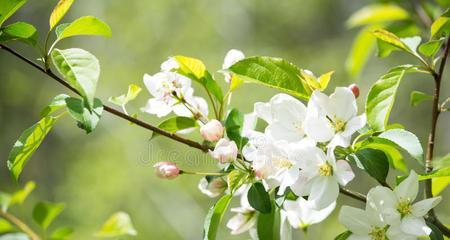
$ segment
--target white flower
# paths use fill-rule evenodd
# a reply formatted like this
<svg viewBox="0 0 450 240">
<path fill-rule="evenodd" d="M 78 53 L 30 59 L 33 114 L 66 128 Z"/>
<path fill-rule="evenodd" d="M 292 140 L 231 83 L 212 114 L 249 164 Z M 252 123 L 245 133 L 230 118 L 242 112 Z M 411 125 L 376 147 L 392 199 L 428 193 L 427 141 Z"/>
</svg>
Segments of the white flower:
<svg viewBox="0 0 450 240">
<path fill-rule="evenodd" d="M 175 58 L 171 57 L 170 58 L 163 62 L 160 67 L 162 72 L 168 72 L 179 68 L 180 66 L 178 62 L 177 62 Z"/>
<path fill-rule="evenodd" d="M 205 124 L 206 125 L 201 126 L 200 131 L 202 138 L 208 141 L 213 142 L 217 141 L 221 138 L 222 138 L 224 131 L 224 129 L 222 125 L 218 120 L 214 119 Z"/>
<path fill-rule="evenodd" d="M 249 188 L 248 186 L 244 191 L 242 195 L 240 200 L 241 206 L 237 208 L 232 208 L 231 211 L 237 213 L 228 221 L 226 226 L 231 230 L 231 234 L 235 235 L 240 234 L 247 231 L 251 231 L 254 227 L 256 223 L 257 219 L 257 212 L 250 205 L 247 199 L 247 195 Z"/>
<path fill-rule="evenodd" d="M 214 151 L 210 151 L 211 156 L 216 159 L 222 164 L 227 163 L 233 162 L 237 158 L 238 150 L 236 143 L 233 141 L 228 140 L 224 138 L 221 138 L 217 143 L 214 149 Z"/>
<path fill-rule="evenodd" d="M 245 56 L 240 50 L 233 49 L 229 50 L 224 59 L 223 66 L 222 64 L 222 69 L 220 72 L 224 74 L 226 83 L 229 83 L 231 79 L 231 75 L 229 72 L 225 71 L 223 71 L 227 69 L 237 62 L 245 58 Z"/>
<path fill-rule="evenodd" d="M 216 197 L 220 195 L 225 192 L 227 188 L 227 184 L 225 180 L 221 177 L 214 177 L 210 179 L 208 179 L 205 177 L 200 180 L 200 181 L 198 185 L 199 190 L 204 194 L 212 198 Z"/>
<path fill-rule="evenodd" d="M 370 190 L 367 197 L 368 199 L 368 205 L 372 211 L 379 212 L 384 219 L 391 225 L 398 225 L 402 232 L 415 236 L 426 236 L 430 234 L 432 230 L 426 225 L 424 218 L 428 211 L 433 208 L 441 201 L 441 197 L 436 197 L 419 201 L 420 202 L 413 203 L 417 196 L 419 187 L 418 178 L 417 174 L 413 171 L 411 171 L 409 176 L 396 187 L 393 191 L 388 188 L 379 186 Z"/>
<path fill-rule="evenodd" d="M 345 147 L 349 145 L 352 134 L 363 127 L 366 123 L 366 118 L 365 114 L 357 116 L 357 108 L 355 96 L 349 88 L 343 87 L 338 87 L 329 97 L 318 90 L 314 91 L 308 104 L 308 111 L 305 123 L 305 130 L 307 135 L 318 142 L 330 142 L 329 146 L 343 146 Z"/>
<path fill-rule="evenodd" d="M 265 133 L 271 140 L 285 140 L 289 142 L 294 142 L 301 141 L 305 136 L 304 122 L 306 117 L 307 109 L 302 102 L 287 94 L 277 94 L 267 103 L 263 103 L 259 102 L 254 104 L 254 110 L 258 117 L 264 120 L 268 123 Z"/>
<path fill-rule="evenodd" d="M 333 151 L 333 149 L 329 149 L 327 156 L 320 148 L 313 146 L 308 145 L 302 146 L 296 148 L 292 156 L 299 162 L 300 176 L 295 184 L 291 186 L 291 189 L 299 196 L 309 195 L 308 200 L 314 209 L 322 209 L 328 206 L 337 199 L 339 192 L 339 185 L 344 186 L 354 178 L 354 174 L 349 164 L 344 160 L 336 161 Z"/>
<path fill-rule="evenodd" d="M 303 198 L 304 197 L 300 197 L 294 201 L 290 200 L 286 200 L 283 205 L 283 208 L 287 215 L 288 220 L 292 227 L 297 228 L 305 229 L 309 226 L 320 222 L 327 218 L 336 207 L 336 202 L 331 203 L 330 205 L 325 208 L 320 210 L 316 210 L 311 207 L 308 201 Z"/>
</svg>

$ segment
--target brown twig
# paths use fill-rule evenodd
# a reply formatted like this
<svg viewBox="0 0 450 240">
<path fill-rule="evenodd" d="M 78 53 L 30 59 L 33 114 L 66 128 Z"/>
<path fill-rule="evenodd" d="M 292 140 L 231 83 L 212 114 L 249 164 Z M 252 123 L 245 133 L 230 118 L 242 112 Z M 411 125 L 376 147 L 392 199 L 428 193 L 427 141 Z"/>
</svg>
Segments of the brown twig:
<svg viewBox="0 0 450 240">
<path fill-rule="evenodd" d="M 26 234 L 33 240 L 40 240 L 40 237 L 27 225 L 22 221 L 13 215 L 8 213 L 9 212 L 1 211 L 0 212 L 0 217 L 1 217 L 14 224 L 15 225 L 22 231 Z"/>
<path fill-rule="evenodd" d="M 340 192 L 341 193 L 345 195 L 361 201 L 364 202 L 368 201 L 367 200 L 367 197 L 365 195 L 358 192 L 355 192 L 343 187 L 342 187 L 339 188 Z"/>
</svg>

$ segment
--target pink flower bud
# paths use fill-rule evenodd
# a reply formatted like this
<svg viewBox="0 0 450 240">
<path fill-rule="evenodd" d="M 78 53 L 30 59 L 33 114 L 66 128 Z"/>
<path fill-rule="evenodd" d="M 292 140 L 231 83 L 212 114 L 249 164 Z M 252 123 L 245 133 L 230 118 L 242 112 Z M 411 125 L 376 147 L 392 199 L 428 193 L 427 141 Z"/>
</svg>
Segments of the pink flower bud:
<svg viewBox="0 0 450 240">
<path fill-rule="evenodd" d="M 219 121 L 214 119 L 215 120 L 212 120 L 207 123 L 200 128 L 200 131 L 202 138 L 208 141 L 213 142 L 217 141 L 222 138 L 224 130 L 224 129 L 222 125 Z"/>
<path fill-rule="evenodd" d="M 153 167 L 155 168 L 155 172 L 158 177 L 164 179 L 172 179 L 176 178 L 179 174 L 180 173 L 180 169 L 177 167 L 175 163 L 171 162 L 157 162 Z"/>
<path fill-rule="evenodd" d="M 352 91 L 355 96 L 355 98 L 359 98 L 358 97 L 360 93 L 359 88 L 356 84 L 352 84 L 347 87 Z"/>
<path fill-rule="evenodd" d="M 223 138 L 218 141 L 218 142 L 215 147 L 214 151 L 210 151 L 211 156 L 216 159 L 221 163 L 229 163 L 237 159 L 238 149 L 236 144 L 234 141 L 230 141 L 224 138 Z"/>
</svg>

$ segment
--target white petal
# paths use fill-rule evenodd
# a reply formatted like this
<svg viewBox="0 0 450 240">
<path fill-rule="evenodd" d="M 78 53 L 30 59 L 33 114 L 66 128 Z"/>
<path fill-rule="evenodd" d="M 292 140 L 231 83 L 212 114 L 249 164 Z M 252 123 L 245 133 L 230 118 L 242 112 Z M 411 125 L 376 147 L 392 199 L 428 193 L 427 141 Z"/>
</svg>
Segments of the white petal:
<svg viewBox="0 0 450 240">
<path fill-rule="evenodd" d="M 271 107 L 269 103 L 266 103 L 258 102 L 254 104 L 254 111 L 258 117 L 270 124 L 272 121 L 272 116 Z"/>
<path fill-rule="evenodd" d="M 411 171 L 409 176 L 400 183 L 394 190 L 394 191 L 399 199 L 409 200 L 407 201 L 413 202 L 417 196 L 419 187 L 418 178 L 417 174 L 413 171 Z"/>
<path fill-rule="evenodd" d="M 245 55 L 240 50 L 232 49 L 228 51 L 224 59 L 223 66 L 222 64 L 222 69 L 227 69 L 233 65 L 235 63 L 245 58 Z"/>
<path fill-rule="evenodd" d="M 373 188 L 368 192 L 367 197 L 366 211 L 372 216 L 375 222 L 385 222 L 391 224 L 398 223 L 400 220 L 400 214 L 396 210 L 397 199 L 394 193 L 388 188 L 380 186 L 376 186 L 378 187 Z"/>
<path fill-rule="evenodd" d="M 335 117 L 346 122 L 356 115 L 357 111 L 356 101 L 355 97 L 353 93 L 349 88 L 345 87 L 337 87 L 334 93 L 330 95 L 330 109 L 327 110 L 332 117 L 334 115 Z"/>
<path fill-rule="evenodd" d="M 333 148 L 337 146 L 348 147 L 350 144 L 351 137 L 349 135 L 348 137 L 343 135 L 341 134 L 343 133 L 336 133 L 330 142 L 327 146 L 329 148 Z"/>
<path fill-rule="evenodd" d="M 396 240 L 417 240 L 417 237 L 413 235 L 408 234 L 402 231 L 400 227 L 395 225 L 393 227 L 392 225 L 388 228 L 387 232 L 387 236 L 389 239 Z"/>
<path fill-rule="evenodd" d="M 356 208 L 347 206 L 343 206 L 340 211 L 339 216 L 339 222 L 343 224 L 345 226 L 351 231 L 357 235 L 366 235 L 371 231 L 371 227 L 368 221 L 367 220 L 367 215 L 365 211 L 361 209 Z"/>
<path fill-rule="evenodd" d="M 349 240 L 372 240 L 372 238 L 366 234 L 367 235 L 360 235 L 352 234 L 346 239 Z"/>
<path fill-rule="evenodd" d="M 281 210 L 280 213 L 280 239 L 283 240 L 292 240 L 292 229 L 288 223 L 287 214 L 285 211 Z"/>
<path fill-rule="evenodd" d="M 334 134 L 334 131 L 329 122 L 325 117 L 319 116 L 308 115 L 305 120 L 305 121 L 304 125 L 306 134 L 311 138 L 318 142 L 325 142 L 329 141 L 333 138 Z"/>
<path fill-rule="evenodd" d="M 365 126 L 366 122 L 366 116 L 367 115 L 363 114 L 356 117 L 351 118 L 350 121 L 347 122 L 345 126 L 345 129 L 341 134 L 348 137 L 355 133 L 357 131 Z"/>
<path fill-rule="evenodd" d="M 194 116 L 193 115 L 191 111 L 183 104 L 182 103 L 178 103 L 178 104 L 172 106 L 172 108 L 175 114 L 179 116 L 190 117 Z"/>
<path fill-rule="evenodd" d="M 343 160 L 340 160 L 336 162 L 336 168 L 334 171 L 336 178 L 340 185 L 344 186 L 354 178 L 355 176 L 353 172 L 351 167 L 347 161 Z"/>
<path fill-rule="evenodd" d="M 174 69 L 178 69 L 180 67 L 178 63 L 175 59 L 176 58 L 171 57 L 170 58 L 163 62 L 160 67 L 162 71 L 172 71 Z"/>
<path fill-rule="evenodd" d="M 422 217 L 427 214 L 428 211 L 438 205 L 442 198 L 441 196 L 422 200 L 412 205 L 412 214 L 417 217 Z"/>
<path fill-rule="evenodd" d="M 336 202 L 334 202 L 325 208 L 318 211 L 314 210 L 312 210 L 309 218 L 307 222 L 309 224 L 315 224 L 323 221 L 324 220 L 332 213 L 336 206 Z"/>
<path fill-rule="evenodd" d="M 163 101 L 153 98 L 151 99 L 149 99 L 146 106 L 142 108 L 141 109 L 141 110 L 150 114 L 154 114 L 158 116 L 156 117 L 163 117 L 169 114 L 172 110 L 170 106 L 169 106 Z"/>
<path fill-rule="evenodd" d="M 298 131 L 290 126 L 282 123 L 278 121 L 276 121 L 267 126 L 265 130 L 265 133 L 270 139 L 275 141 L 280 140 L 285 140 L 290 142 L 294 142 L 299 141 L 303 139 L 304 135 L 303 133 Z"/>
<path fill-rule="evenodd" d="M 308 178 L 304 176 L 303 177 L 301 173 L 300 175 L 296 182 L 290 187 L 293 192 L 298 196 L 304 196 L 309 195 L 309 194 L 311 190 L 312 181 L 308 181 Z"/>
<path fill-rule="evenodd" d="M 417 236 L 428 236 L 431 232 L 432 231 L 426 224 L 424 219 L 409 215 L 404 217 L 401 222 L 401 229 L 406 233 Z"/>
<path fill-rule="evenodd" d="M 317 210 L 322 209 L 328 206 L 332 203 L 337 199 L 339 193 L 339 189 L 338 184 L 334 178 L 335 177 L 326 177 L 320 176 L 322 177 L 316 177 L 313 182 L 311 188 L 311 192 L 307 200 L 311 203 L 312 208 Z"/>
</svg>

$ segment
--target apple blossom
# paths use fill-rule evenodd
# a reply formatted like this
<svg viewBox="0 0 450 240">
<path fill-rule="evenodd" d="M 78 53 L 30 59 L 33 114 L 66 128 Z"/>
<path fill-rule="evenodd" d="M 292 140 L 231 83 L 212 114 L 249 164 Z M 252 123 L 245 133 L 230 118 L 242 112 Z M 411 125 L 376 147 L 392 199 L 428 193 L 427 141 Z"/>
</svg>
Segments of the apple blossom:
<svg viewBox="0 0 450 240">
<path fill-rule="evenodd" d="M 198 185 L 199 190 L 204 194 L 212 198 L 219 196 L 227 190 L 227 184 L 225 180 L 221 177 L 205 177 L 200 180 L 200 181 Z"/>
<path fill-rule="evenodd" d="M 178 62 L 177 62 L 175 58 L 171 57 L 169 58 L 161 64 L 160 69 L 161 67 L 161 71 L 166 72 L 173 71 L 171 70 L 178 69 L 180 66 Z"/>
<path fill-rule="evenodd" d="M 247 231 L 251 231 L 255 227 L 257 220 L 258 215 L 255 209 L 251 207 L 247 199 L 247 194 L 250 186 L 244 186 L 242 194 L 240 198 L 240 202 L 241 206 L 237 208 L 231 208 L 231 212 L 237 213 L 228 221 L 226 226 L 231 230 L 231 234 L 235 235 L 243 233 Z"/>
<path fill-rule="evenodd" d="M 326 155 L 320 148 L 313 146 L 302 146 L 295 149 L 292 156 L 299 163 L 300 175 L 296 183 L 291 186 L 292 191 L 298 195 L 301 196 L 309 195 L 308 200 L 314 209 L 322 209 L 328 206 L 337 199 L 339 192 L 339 185 L 344 186 L 353 179 L 355 175 L 347 161 L 343 160 L 336 161 L 333 149 L 329 149 Z"/>
<path fill-rule="evenodd" d="M 233 141 L 228 140 L 224 138 L 221 138 L 217 143 L 213 151 L 210 151 L 211 156 L 216 159 L 222 164 L 227 163 L 233 162 L 237 158 L 238 150 L 236 143 Z"/>
<path fill-rule="evenodd" d="M 398 185 L 393 191 L 388 188 L 380 186 L 374 188 L 370 190 L 367 197 L 369 205 L 374 211 L 379 211 L 389 224 L 394 225 L 399 225 L 400 228 L 404 233 L 415 236 L 426 236 L 430 234 L 432 230 L 425 224 L 424 216 L 441 201 L 441 196 L 437 197 L 426 199 L 413 203 L 417 196 L 419 187 L 418 178 L 417 174 L 413 171 L 411 171 L 409 176 Z"/>
<path fill-rule="evenodd" d="M 214 119 L 205 124 L 206 125 L 201 126 L 200 131 L 202 138 L 208 141 L 213 142 L 217 141 L 223 137 L 224 129 L 222 125 L 218 120 Z"/>
<path fill-rule="evenodd" d="M 237 62 L 245 58 L 245 56 L 240 50 L 232 49 L 228 51 L 224 59 L 223 66 L 222 64 L 222 69 L 220 72 L 224 74 L 225 80 L 228 84 L 229 83 L 231 79 L 231 75 L 229 72 L 225 71 L 227 69 Z"/>
<path fill-rule="evenodd" d="M 310 100 L 308 104 L 308 111 L 305 123 L 305 131 L 307 135 L 318 142 L 330 142 L 329 147 L 338 146 L 348 147 L 352 134 L 363 127 L 366 123 L 366 118 L 365 113 L 357 117 L 357 108 L 355 96 L 349 88 L 343 87 L 337 87 L 334 93 L 329 96 L 329 97 L 317 90 L 313 92 Z"/>
<path fill-rule="evenodd" d="M 180 169 L 177 167 L 175 163 L 171 162 L 159 162 L 154 165 L 156 175 L 160 178 L 167 179 L 173 179 L 177 177 L 180 173 Z"/>
<path fill-rule="evenodd" d="M 283 204 L 283 209 L 286 213 L 288 220 L 292 227 L 297 228 L 305 229 L 309 226 L 320 222 L 327 218 L 336 207 L 336 202 L 331 203 L 331 204 L 323 209 L 319 210 L 315 210 L 310 206 L 309 202 L 302 197 L 300 197 L 296 200 L 286 200 Z"/>
</svg>

